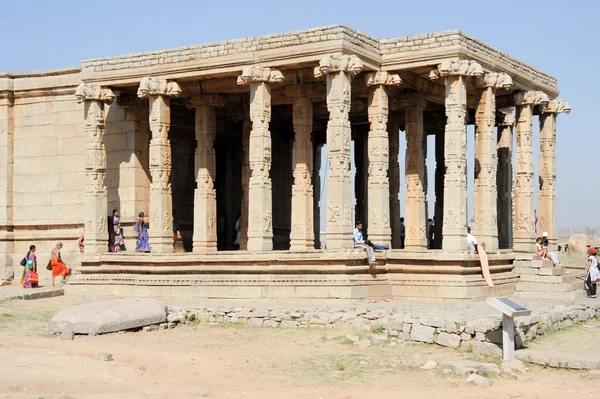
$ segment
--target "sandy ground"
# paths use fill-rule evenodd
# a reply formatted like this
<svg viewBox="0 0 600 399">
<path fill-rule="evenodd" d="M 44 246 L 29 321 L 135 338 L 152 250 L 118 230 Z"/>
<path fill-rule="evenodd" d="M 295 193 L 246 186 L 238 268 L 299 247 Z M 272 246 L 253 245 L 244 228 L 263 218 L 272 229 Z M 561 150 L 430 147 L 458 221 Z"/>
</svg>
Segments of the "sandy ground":
<svg viewBox="0 0 600 399">
<path fill-rule="evenodd" d="M 418 368 L 429 359 L 440 361 L 470 358 L 471 354 L 430 345 L 405 344 L 394 347 L 357 348 L 343 340 L 346 332 L 326 330 L 273 330 L 262 328 L 186 325 L 172 330 L 118 333 L 92 337 L 78 336 L 71 342 L 46 334 L 46 323 L 57 310 L 80 302 L 77 298 L 60 297 L 33 301 L 15 300 L 0 302 L 0 398 L 92 398 L 96 399 L 181 398 L 336 398 L 344 399 L 379 398 L 532 398 L 597 398 L 600 394 L 600 378 L 587 378 L 585 372 L 547 369 L 531 366 L 531 372 L 521 379 L 506 377 L 491 378 L 492 387 L 476 387 L 465 382 L 465 378 L 456 375 L 444 374 L 439 370 L 425 371 Z M 107 362 L 99 359 L 102 352 L 112 353 L 115 361 Z M 326 339 L 329 334 L 341 335 L 335 339 Z M 588 329 L 589 333 L 597 333 L 596 329 Z"/>
</svg>

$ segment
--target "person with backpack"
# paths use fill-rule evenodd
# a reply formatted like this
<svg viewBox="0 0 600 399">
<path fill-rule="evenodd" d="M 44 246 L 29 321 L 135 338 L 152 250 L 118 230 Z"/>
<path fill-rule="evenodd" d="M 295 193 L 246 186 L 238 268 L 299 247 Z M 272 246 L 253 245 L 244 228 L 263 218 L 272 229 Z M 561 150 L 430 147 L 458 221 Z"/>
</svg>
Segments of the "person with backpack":
<svg viewBox="0 0 600 399">
<path fill-rule="evenodd" d="M 598 262 L 596 258 L 596 250 L 593 246 L 588 249 L 588 258 L 586 264 L 586 278 L 585 283 L 588 288 L 589 292 L 589 297 L 593 298 L 597 297 L 596 293 L 597 283 L 600 279 L 600 271 L 598 268 Z"/>
</svg>

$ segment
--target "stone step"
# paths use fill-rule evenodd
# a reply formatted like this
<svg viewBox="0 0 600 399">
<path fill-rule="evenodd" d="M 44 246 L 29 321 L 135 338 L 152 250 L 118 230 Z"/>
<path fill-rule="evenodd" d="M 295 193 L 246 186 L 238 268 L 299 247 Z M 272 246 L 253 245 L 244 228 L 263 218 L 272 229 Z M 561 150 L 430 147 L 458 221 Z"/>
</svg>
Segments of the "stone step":
<svg viewBox="0 0 600 399">
<path fill-rule="evenodd" d="M 549 284 L 572 283 L 576 280 L 575 276 L 569 275 L 549 276 L 551 275 L 525 275 L 520 276 L 520 282 L 540 283 Z"/>
<path fill-rule="evenodd" d="M 528 267 L 529 266 L 516 266 L 513 268 L 513 272 L 519 275 L 538 275 L 540 269 Z"/>
<path fill-rule="evenodd" d="M 529 282 L 520 282 L 515 285 L 516 292 L 570 292 L 575 290 L 579 290 L 583 288 L 581 281 L 574 281 L 576 282 L 564 283 L 559 283 L 553 284 L 549 283 Z"/>
<path fill-rule="evenodd" d="M 539 270 L 539 275 L 546 276 L 557 276 L 568 275 L 565 271 L 565 269 L 561 266 L 557 266 L 555 267 L 544 267 L 540 269 Z"/>
<path fill-rule="evenodd" d="M 581 289 L 576 291 L 566 292 L 515 292 L 514 296 L 518 298 L 529 299 L 554 300 L 564 302 L 574 302 L 583 299 L 587 297 L 585 290 Z"/>
</svg>

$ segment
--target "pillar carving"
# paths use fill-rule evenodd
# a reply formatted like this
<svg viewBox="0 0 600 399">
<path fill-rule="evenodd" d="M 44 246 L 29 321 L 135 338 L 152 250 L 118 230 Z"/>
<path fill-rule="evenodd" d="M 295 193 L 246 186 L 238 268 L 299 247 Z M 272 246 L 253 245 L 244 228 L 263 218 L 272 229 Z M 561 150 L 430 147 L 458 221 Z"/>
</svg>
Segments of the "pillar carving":
<svg viewBox="0 0 600 399">
<path fill-rule="evenodd" d="M 269 129 L 271 114 L 271 84 L 283 81 L 283 75 L 278 70 L 259 66 L 250 66 L 245 68 L 236 82 L 240 85 L 250 85 L 250 108 L 249 112 L 252 125 L 249 138 L 249 162 L 250 172 L 248 192 L 248 204 L 249 212 L 247 250 L 255 251 L 268 251 L 273 249 L 272 208 L 272 186 L 270 177 L 271 159 L 271 137 Z"/>
<path fill-rule="evenodd" d="M 539 170 L 538 213 L 538 231 L 545 231 L 549 233 L 549 242 L 551 249 L 556 250 L 557 241 L 556 216 L 556 124 L 556 118 L 559 113 L 569 113 L 571 109 L 570 104 L 563 100 L 557 99 L 549 102 L 545 110 L 540 116 L 540 147 Z"/>
<path fill-rule="evenodd" d="M 406 231 L 405 248 L 412 249 L 427 249 L 426 182 L 424 148 L 423 144 L 425 135 L 423 124 L 423 112 L 426 102 L 422 94 L 415 92 L 409 91 L 401 94 L 400 103 L 405 107 L 405 126 L 406 138 L 405 173 L 406 184 L 405 207 L 405 225 Z"/>
<path fill-rule="evenodd" d="M 197 144 L 195 155 L 195 166 L 196 188 L 194 192 L 194 219 L 193 242 L 193 252 L 200 253 L 208 252 L 217 250 L 217 232 L 216 191 L 214 187 L 214 183 L 216 176 L 216 158 L 214 148 L 214 142 L 216 135 L 216 120 L 215 107 L 222 107 L 225 103 L 223 98 L 218 95 L 200 95 L 191 97 L 188 101 L 188 108 L 195 110 L 195 132 Z"/>
<path fill-rule="evenodd" d="M 107 252 L 108 239 L 107 222 L 107 195 L 105 183 L 106 167 L 106 152 L 104 142 L 104 136 L 105 120 L 104 105 L 114 101 L 116 95 L 109 89 L 104 87 L 81 84 L 76 89 L 75 95 L 78 103 L 84 103 L 84 114 L 86 139 L 85 152 L 85 176 L 86 180 L 85 199 L 85 224 L 84 228 L 85 240 L 85 246 L 84 250 L 86 254 L 94 254 Z"/>
<path fill-rule="evenodd" d="M 399 150 L 399 132 L 400 128 L 397 122 L 391 122 L 389 125 L 389 167 L 388 173 L 389 179 L 389 202 L 391 237 L 392 243 L 391 248 L 396 249 L 401 249 L 401 240 L 400 236 L 401 232 L 400 219 L 401 215 L 400 208 L 399 194 L 400 184 L 400 173 L 398 160 Z"/>
<path fill-rule="evenodd" d="M 315 68 L 315 77 L 319 78 L 325 76 L 327 81 L 327 106 L 329 113 L 329 118 L 327 126 L 327 138 L 328 160 L 330 164 L 330 170 L 327 182 L 327 205 L 326 244 L 328 249 L 353 248 L 352 233 L 353 229 L 352 220 L 352 207 L 353 197 L 351 175 L 351 127 L 349 119 L 349 113 L 351 105 L 351 81 L 353 77 L 362 71 L 362 63 L 358 57 L 353 55 L 329 55 L 320 61 L 319 66 Z"/>
<path fill-rule="evenodd" d="M 513 170 L 512 163 L 513 141 L 513 127 L 515 123 L 515 117 L 511 109 L 510 113 L 500 112 L 496 112 L 497 138 L 497 152 L 498 164 L 496 180 L 498 192 L 497 203 L 497 216 L 499 249 L 511 249 L 513 245 L 513 217 L 512 213 L 513 207 L 512 195 L 513 191 Z"/>
<path fill-rule="evenodd" d="M 13 80 L 6 78 L 0 78 L 0 285 L 5 281 L 10 281 L 14 278 L 13 265 L 19 263 L 17 259 L 13 260 L 14 245 L 13 208 L 13 187 L 14 165 L 14 105 Z"/>
<path fill-rule="evenodd" d="M 313 200 L 313 187 L 312 183 L 313 163 L 313 146 L 311 138 L 313 119 L 312 100 L 304 96 L 294 97 L 293 108 L 293 123 L 295 135 L 292 152 L 293 168 L 292 202 L 291 219 L 292 224 L 290 250 L 296 250 L 314 249 Z"/>
<path fill-rule="evenodd" d="M 482 67 L 476 62 L 464 60 L 446 60 L 430 73 L 430 79 L 445 78 L 445 109 L 446 115 L 445 140 L 445 163 L 444 196 L 443 235 L 443 249 L 451 251 L 462 251 L 467 249 L 466 228 L 464 224 L 466 220 L 466 158 L 467 126 L 466 122 L 467 106 L 467 78 L 475 76 L 483 75 Z"/>
<path fill-rule="evenodd" d="M 178 97 L 182 90 L 176 82 L 168 81 L 152 77 L 146 77 L 141 80 L 137 94 L 140 99 L 149 98 L 149 124 L 151 133 L 150 148 L 150 163 L 149 167 L 152 180 L 150 185 L 149 226 L 149 242 L 153 253 L 168 253 L 173 252 L 172 209 L 172 197 L 170 181 L 171 167 L 171 149 L 168 135 L 170 127 L 170 97 Z"/>
<path fill-rule="evenodd" d="M 387 90 L 387 86 L 396 86 L 400 84 L 401 80 L 398 74 L 393 74 L 383 71 L 368 73 L 365 77 L 367 87 L 370 87 L 369 92 L 368 115 L 370 126 L 368 137 L 367 164 L 369 169 L 368 180 L 368 207 L 367 211 L 369 224 L 369 238 L 374 242 L 390 246 L 391 242 L 390 211 L 390 189 L 388 177 L 389 159 L 388 117 L 389 111 L 389 102 Z"/>
<path fill-rule="evenodd" d="M 496 105 L 495 96 L 497 88 L 509 89 L 512 85 L 512 80 L 510 76 L 504 73 L 487 73 L 474 78 L 474 84 L 477 88 L 476 93 L 475 136 L 474 207 L 474 234 L 480 243 L 485 243 L 488 250 L 498 249 L 497 206 L 498 193 L 496 184 L 497 174 L 497 147 L 495 133 Z"/>
<path fill-rule="evenodd" d="M 514 231 L 513 235 L 514 243 L 514 251 L 529 252 L 533 251 L 535 239 L 534 202 L 534 183 L 533 179 L 534 171 L 532 139 L 533 133 L 533 106 L 540 105 L 543 109 L 548 104 L 549 98 L 545 93 L 536 91 L 521 91 L 514 94 L 516 109 L 516 136 L 517 140 L 516 159 L 515 211 Z"/>
<path fill-rule="evenodd" d="M 249 181 L 250 173 L 249 154 L 250 156 L 249 145 L 250 133 L 252 129 L 252 123 L 248 115 L 243 119 L 242 136 L 242 149 L 243 153 L 242 168 L 242 201 L 240 227 L 240 250 L 247 250 L 248 238 L 249 199 Z"/>
</svg>

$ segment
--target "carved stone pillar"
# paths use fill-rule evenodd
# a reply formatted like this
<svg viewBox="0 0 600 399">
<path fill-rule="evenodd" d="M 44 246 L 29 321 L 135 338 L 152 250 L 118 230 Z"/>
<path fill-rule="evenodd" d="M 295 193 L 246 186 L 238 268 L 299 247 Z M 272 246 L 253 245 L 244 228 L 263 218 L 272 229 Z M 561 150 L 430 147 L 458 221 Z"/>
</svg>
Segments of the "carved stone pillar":
<svg viewBox="0 0 600 399">
<path fill-rule="evenodd" d="M 551 100 L 544 112 L 540 116 L 540 147 L 539 170 L 538 213 L 538 231 L 548 232 L 549 236 L 549 243 L 552 250 L 556 250 L 557 241 L 556 216 L 556 124 L 556 118 L 559 113 L 569 113 L 571 109 L 569 103 L 563 100 Z"/>
<path fill-rule="evenodd" d="M 247 250 L 248 237 L 249 199 L 249 179 L 250 175 L 249 154 L 250 156 L 249 145 L 250 133 L 252 129 L 252 123 L 249 117 L 243 119 L 242 142 L 243 157 L 242 166 L 242 201 L 240 227 L 240 250 Z"/>
<path fill-rule="evenodd" d="M 195 132 L 197 144 L 195 155 L 195 166 L 196 188 L 194 192 L 194 219 L 193 242 L 193 252 L 203 253 L 217 250 L 217 231 L 216 192 L 214 186 L 216 175 L 216 158 L 214 148 L 214 143 L 216 135 L 216 122 L 215 107 L 224 106 L 224 101 L 219 95 L 202 95 L 190 97 L 187 107 L 195 109 Z"/>
<path fill-rule="evenodd" d="M 516 161 L 515 212 L 515 217 L 513 238 L 515 251 L 530 252 L 534 250 L 535 235 L 534 214 L 534 170 L 532 140 L 533 132 L 533 107 L 537 105 L 544 107 L 549 103 L 549 97 L 544 92 L 521 91 L 515 94 L 516 114 L 516 134 L 517 138 Z"/>
<path fill-rule="evenodd" d="M 14 165 L 14 116 L 13 79 L 7 78 L 0 78 L 0 284 L 5 281 L 10 281 L 14 278 L 13 265 L 19 264 L 17 259 L 13 260 L 14 245 L 13 220 L 13 187 Z"/>
<path fill-rule="evenodd" d="M 273 249 L 272 208 L 272 186 L 270 177 L 271 159 L 271 137 L 269 126 L 271 115 L 271 84 L 283 81 L 283 75 L 278 70 L 256 66 L 245 67 L 238 79 L 237 84 L 250 86 L 250 108 L 249 112 L 252 126 L 249 138 L 249 159 L 250 173 L 248 193 L 248 204 L 249 212 L 247 249 L 253 251 L 269 251 Z"/>
<path fill-rule="evenodd" d="M 86 254 L 94 254 L 107 252 L 108 248 L 107 213 L 107 194 L 104 182 L 106 173 L 106 152 L 104 142 L 104 128 L 105 124 L 104 105 L 113 101 L 116 97 L 110 89 L 82 84 L 76 88 L 75 95 L 79 103 L 84 102 L 84 108 L 85 130 L 87 139 L 85 149 L 85 174 L 86 178 L 85 203 L 85 213 L 86 217 L 84 229 L 85 239 L 85 246 L 84 250 Z"/>
<path fill-rule="evenodd" d="M 435 219 L 434 240 L 434 249 L 442 249 L 442 241 L 444 206 L 444 192 L 445 170 L 445 135 L 443 130 L 436 132 L 435 137 L 436 142 L 435 146 L 436 156 L 435 183 L 435 210 L 434 215 Z"/>
<path fill-rule="evenodd" d="M 149 242 L 153 253 L 173 253 L 172 208 L 172 197 L 170 181 L 171 167 L 171 149 L 168 135 L 170 127 L 170 97 L 177 97 L 182 92 L 177 83 L 150 77 L 142 78 L 137 94 L 141 98 L 149 98 L 150 111 L 149 122 L 152 137 L 150 141 L 150 172 L 152 179 L 150 187 L 150 205 Z"/>
<path fill-rule="evenodd" d="M 497 206 L 498 214 L 497 218 L 499 246 L 500 249 L 511 249 L 513 245 L 513 204 L 512 200 L 513 186 L 513 170 L 512 163 L 513 141 L 513 128 L 515 121 L 515 115 L 511 113 L 496 112 L 496 123 L 498 127 L 497 138 L 498 142 L 497 153 L 498 162 L 497 177 L 496 177 L 498 193 Z"/>
<path fill-rule="evenodd" d="M 390 221 L 392 245 L 391 246 L 392 249 L 401 249 L 401 243 L 400 232 L 401 234 L 400 217 L 401 217 L 399 196 L 400 182 L 400 175 L 398 159 L 399 151 L 399 132 L 400 128 L 397 122 L 393 122 L 389 124 L 389 167 L 388 171 L 389 181 L 389 199 Z"/>
<path fill-rule="evenodd" d="M 391 246 L 390 209 L 390 190 L 388 177 L 389 155 L 388 123 L 389 105 L 387 86 L 398 85 L 402 82 L 399 75 L 382 71 L 366 74 L 366 85 L 370 87 L 369 94 L 368 114 L 370 125 L 368 137 L 368 148 L 367 155 L 369 172 L 368 177 L 368 205 L 369 239 L 379 244 Z"/>
<path fill-rule="evenodd" d="M 322 59 L 319 66 L 315 68 L 315 78 L 326 76 L 327 84 L 327 106 L 329 113 L 329 120 L 327 126 L 327 137 L 328 159 L 331 167 L 327 182 L 327 209 L 326 244 L 328 249 L 353 248 L 352 234 L 353 229 L 352 220 L 352 206 L 353 198 L 351 176 L 351 127 L 349 119 L 349 114 L 351 103 L 351 78 L 362 71 L 362 63 L 358 57 L 351 55 L 331 55 Z"/>
<path fill-rule="evenodd" d="M 467 79 L 471 76 L 478 76 L 483 74 L 481 66 L 474 61 L 460 60 L 447 60 L 442 63 L 430 75 L 431 79 L 445 78 L 446 95 L 445 104 L 446 117 L 445 140 L 445 161 L 446 171 L 444 185 L 443 247 L 444 251 L 463 251 L 467 249 L 466 230 L 465 224 L 467 214 L 466 209 L 466 156 L 467 128 L 466 120 L 467 108 Z"/>
<path fill-rule="evenodd" d="M 426 104 L 424 97 L 418 92 L 403 92 L 400 98 L 400 102 L 405 108 L 405 128 L 407 145 L 405 159 L 406 186 L 405 207 L 405 223 L 406 231 L 405 248 L 414 249 L 427 249 L 427 237 L 426 228 L 427 224 L 426 203 L 426 180 L 423 147 L 424 134 L 423 119 L 423 111 Z"/>
<path fill-rule="evenodd" d="M 312 105 L 312 99 L 302 96 L 294 98 L 293 109 L 293 122 L 295 137 L 292 151 L 293 169 L 292 201 L 291 218 L 292 225 L 290 245 L 290 250 L 305 250 L 314 248 L 313 201 L 313 186 L 311 180 L 313 169 L 313 147 L 311 138 L 313 118 Z"/>
<path fill-rule="evenodd" d="M 364 237 L 368 237 L 369 227 L 369 216 L 367 211 L 369 199 L 367 190 L 369 170 L 368 171 L 367 148 L 368 143 L 367 136 L 367 132 L 364 125 L 352 127 L 353 133 L 354 149 L 353 153 L 355 170 L 354 185 L 354 192 L 356 203 L 354 213 L 354 221 L 362 221 L 363 227 L 362 232 Z"/>
<path fill-rule="evenodd" d="M 484 75 L 477 76 L 474 83 L 477 88 L 476 95 L 475 136 L 474 206 L 474 220 L 473 233 L 477 238 L 478 242 L 486 244 L 486 250 L 498 250 L 497 207 L 498 192 L 496 184 L 497 174 L 497 152 L 495 132 L 496 105 L 495 96 L 496 88 L 509 88 L 513 85 L 510 76 L 504 73 L 488 73 Z"/>
</svg>

